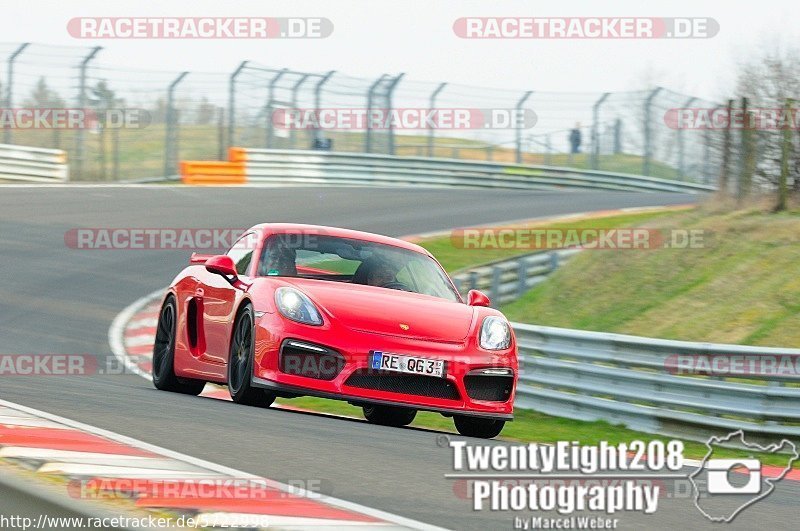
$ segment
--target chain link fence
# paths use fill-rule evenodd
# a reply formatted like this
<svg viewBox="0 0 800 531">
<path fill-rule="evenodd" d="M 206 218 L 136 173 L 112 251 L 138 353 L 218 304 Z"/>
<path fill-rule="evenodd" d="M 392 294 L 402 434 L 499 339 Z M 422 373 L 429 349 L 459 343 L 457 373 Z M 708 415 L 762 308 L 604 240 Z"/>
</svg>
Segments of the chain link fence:
<svg viewBox="0 0 800 531">
<path fill-rule="evenodd" d="M 579 92 L 568 93 L 527 91 L 419 81 L 394 72 L 363 79 L 340 72 L 302 72 L 273 68 L 246 61 L 230 73 L 144 71 L 103 63 L 101 48 L 14 44 L 0 44 L 0 98 L 6 111 L 22 108 L 59 108 L 140 111 L 145 118 L 118 127 L 100 120 L 82 128 L 26 128 L 3 120 L 3 143 L 68 150 L 72 180 L 114 181 L 176 175 L 179 160 L 225 160 L 230 145 L 251 148 L 310 149 L 541 164 L 639 174 L 715 185 L 720 169 L 722 134 L 718 131 L 672 129 L 664 119 L 670 109 L 685 107 L 719 107 L 714 103 L 663 89 L 608 93 Z M 378 126 L 328 128 L 318 124 L 294 128 L 283 127 L 274 116 L 295 109 L 355 111 L 417 109 L 458 110 L 486 117 L 495 112 L 508 116 L 514 112 L 533 111 L 536 122 L 496 127 L 444 127 L 425 125 L 409 128 Z"/>
</svg>

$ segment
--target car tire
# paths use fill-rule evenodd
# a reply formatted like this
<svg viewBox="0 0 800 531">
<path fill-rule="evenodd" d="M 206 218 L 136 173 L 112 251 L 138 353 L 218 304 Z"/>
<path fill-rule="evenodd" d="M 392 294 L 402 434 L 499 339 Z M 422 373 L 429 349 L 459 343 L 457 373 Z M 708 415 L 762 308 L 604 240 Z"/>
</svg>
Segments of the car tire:
<svg viewBox="0 0 800 531">
<path fill-rule="evenodd" d="M 228 389 L 234 403 L 259 407 L 269 407 L 276 398 L 275 394 L 252 386 L 253 363 L 255 347 L 253 310 L 251 304 L 246 304 L 240 310 L 234 322 L 228 361 Z"/>
<path fill-rule="evenodd" d="M 500 434 L 505 424 L 505 420 L 482 418 L 458 415 L 454 415 L 454 419 L 455 427 L 460 434 L 466 436 L 489 439 L 493 438 Z"/>
<path fill-rule="evenodd" d="M 174 374 L 174 358 L 177 333 L 177 307 L 174 297 L 169 296 L 163 305 L 159 314 L 153 351 L 151 373 L 154 386 L 160 390 L 192 395 L 200 395 L 205 385 L 205 381 L 179 378 Z"/>
<path fill-rule="evenodd" d="M 400 427 L 409 425 L 415 418 L 417 411 L 413 409 L 398 407 L 374 405 L 363 406 L 363 413 L 366 419 L 371 423 L 387 426 Z"/>
</svg>

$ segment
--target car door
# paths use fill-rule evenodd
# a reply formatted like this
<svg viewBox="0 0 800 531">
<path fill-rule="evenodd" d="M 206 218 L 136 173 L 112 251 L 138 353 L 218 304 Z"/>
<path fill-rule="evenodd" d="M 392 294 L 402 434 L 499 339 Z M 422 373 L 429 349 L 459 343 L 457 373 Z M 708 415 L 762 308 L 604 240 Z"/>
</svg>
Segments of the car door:
<svg viewBox="0 0 800 531">
<path fill-rule="evenodd" d="M 209 274 L 200 288 L 202 292 L 195 295 L 202 298 L 203 316 L 205 332 L 206 351 L 200 359 L 211 366 L 222 367 L 224 372 L 220 373 L 225 377 L 224 367 L 229 356 L 230 336 L 238 300 L 239 291 L 235 288 L 221 275 Z M 245 281 L 250 277 L 251 263 L 254 251 L 255 234 L 250 232 L 241 237 L 226 254 L 232 258 L 239 276 Z"/>
</svg>

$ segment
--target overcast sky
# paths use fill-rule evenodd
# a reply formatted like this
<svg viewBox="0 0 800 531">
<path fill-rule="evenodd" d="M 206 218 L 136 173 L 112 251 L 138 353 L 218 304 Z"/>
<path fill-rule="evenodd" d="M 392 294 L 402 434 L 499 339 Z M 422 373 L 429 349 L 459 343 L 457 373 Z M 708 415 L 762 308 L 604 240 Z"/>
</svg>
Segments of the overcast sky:
<svg viewBox="0 0 800 531">
<path fill-rule="evenodd" d="M 33 42 L 70 45 L 100 45 L 104 48 L 97 60 L 108 66 L 177 71 L 230 72 L 245 58 L 265 65 L 307 71 L 337 70 L 359 76 L 406 72 L 409 79 L 441 81 L 539 91 L 609 91 L 641 88 L 647 80 L 672 89 L 714 99 L 728 94 L 738 56 L 747 56 L 770 42 L 790 43 L 798 40 L 797 1 L 671 1 L 667 2 L 615 1 L 470 1 L 456 0 L 384 1 L 380 0 L 252 1 L 161 0 L 157 2 L 87 0 L 80 2 L 31 0 L 5 1 L 1 9 L 0 38 L 3 42 Z M 465 40 L 453 33 L 453 21 L 463 16 L 568 16 L 713 17 L 720 25 L 720 33 L 711 39 L 683 40 Z M 168 16 L 325 17 L 333 21 L 334 33 L 326 39 L 288 40 L 78 40 L 69 35 L 65 26 L 72 17 Z"/>
</svg>

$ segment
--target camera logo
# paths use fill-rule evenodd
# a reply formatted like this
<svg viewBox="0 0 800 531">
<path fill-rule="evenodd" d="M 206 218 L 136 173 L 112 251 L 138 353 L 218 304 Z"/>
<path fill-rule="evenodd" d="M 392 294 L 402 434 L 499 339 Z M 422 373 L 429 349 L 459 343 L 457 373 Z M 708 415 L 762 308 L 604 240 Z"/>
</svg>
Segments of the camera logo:
<svg viewBox="0 0 800 531">
<path fill-rule="evenodd" d="M 787 439 L 764 446 L 746 441 L 743 430 L 738 430 L 723 437 L 713 436 L 706 443 L 708 451 L 696 470 L 688 476 L 694 490 L 694 503 L 700 512 L 711 521 L 730 523 L 741 512 L 751 505 L 765 498 L 775 490 L 776 486 L 792 469 L 793 463 L 800 458 L 796 445 Z M 711 458 L 722 447 L 735 447 L 749 452 L 770 453 L 781 458 L 782 465 L 778 468 L 776 473 L 763 474 L 761 461 L 751 455 L 747 458 Z"/>
<path fill-rule="evenodd" d="M 710 459 L 706 465 L 707 473 L 707 490 L 709 494 L 758 494 L 761 490 L 761 464 L 759 460 L 755 459 Z M 730 474 L 734 473 L 738 468 L 742 468 L 749 472 L 748 482 L 740 486 L 734 485 L 729 478 Z"/>
</svg>

